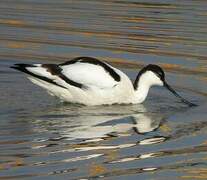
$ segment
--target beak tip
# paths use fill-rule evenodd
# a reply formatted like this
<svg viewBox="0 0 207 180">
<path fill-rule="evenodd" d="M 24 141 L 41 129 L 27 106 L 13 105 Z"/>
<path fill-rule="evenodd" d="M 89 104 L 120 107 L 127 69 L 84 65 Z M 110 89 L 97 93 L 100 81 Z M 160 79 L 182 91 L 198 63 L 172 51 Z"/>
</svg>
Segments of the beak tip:
<svg viewBox="0 0 207 180">
<path fill-rule="evenodd" d="M 199 105 L 192 103 L 190 103 L 189 106 L 192 107 L 197 107 Z"/>
<path fill-rule="evenodd" d="M 181 99 L 182 102 L 186 104 L 190 107 L 195 107 L 199 105 L 190 102 L 185 99 L 178 94 L 175 90 L 170 87 L 172 86 L 169 86 L 164 80 L 164 86 L 176 96 L 180 99 Z"/>
</svg>

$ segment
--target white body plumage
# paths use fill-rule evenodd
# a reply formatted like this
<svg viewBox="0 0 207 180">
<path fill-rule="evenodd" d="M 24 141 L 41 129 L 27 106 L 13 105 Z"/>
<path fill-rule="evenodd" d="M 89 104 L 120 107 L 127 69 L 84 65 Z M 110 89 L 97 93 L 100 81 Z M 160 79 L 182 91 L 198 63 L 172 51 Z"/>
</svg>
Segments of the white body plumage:
<svg viewBox="0 0 207 180">
<path fill-rule="evenodd" d="M 27 77 L 34 83 L 42 87 L 47 90 L 49 94 L 59 97 L 61 100 L 74 103 L 78 103 L 88 105 L 114 104 L 117 103 L 117 104 L 142 103 L 143 99 L 136 98 L 136 93 L 134 90 L 133 85 L 130 79 L 124 73 L 114 67 L 113 69 L 121 78 L 120 82 L 116 82 L 102 67 L 97 65 L 78 62 L 76 64 L 72 64 L 61 68 L 64 70 L 61 72 L 74 81 L 84 84 L 87 87 L 80 88 L 71 85 L 67 83 L 58 77 L 50 74 L 40 65 L 36 68 L 34 72 L 40 71 L 41 74 L 54 79 L 54 81 L 68 88 L 66 89 L 36 78 L 32 76 Z M 30 70 L 31 72 L 35 69 L 32 67 L 26 69 Z"/>
</svg>

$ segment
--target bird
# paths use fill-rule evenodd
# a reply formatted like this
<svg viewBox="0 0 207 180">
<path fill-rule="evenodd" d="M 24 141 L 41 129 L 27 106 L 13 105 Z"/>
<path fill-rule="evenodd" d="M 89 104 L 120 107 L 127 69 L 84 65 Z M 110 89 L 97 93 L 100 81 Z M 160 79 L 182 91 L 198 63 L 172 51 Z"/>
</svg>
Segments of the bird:
<svg viewBox="0 0 207 180">
<path fill-rule="evenodd" d="M 165 80 L 165 74 L 163 70 L 160 66 L 153 64 L 149 64 L 140 70 L 134 82 L 133 83 L 125 73 L 105 62 L 92 57 L 77 57 L 63 63 L 57 64 L 15 64 L 10 67 L 27 74 L 29 79 L 35 84 L 47 90 L 50 95 L 58 97 L 65 102 L 76 103 L 90 106 L 97 105 L 127 104 L 136 104 L 143 103 L 148 95 L 149 89 L 153 86 L 162 86 L 166 88 L 183 102 L 189 106 L 196 106 L 196 104 L 190 102 L 179 95 Z"/>
</svg>

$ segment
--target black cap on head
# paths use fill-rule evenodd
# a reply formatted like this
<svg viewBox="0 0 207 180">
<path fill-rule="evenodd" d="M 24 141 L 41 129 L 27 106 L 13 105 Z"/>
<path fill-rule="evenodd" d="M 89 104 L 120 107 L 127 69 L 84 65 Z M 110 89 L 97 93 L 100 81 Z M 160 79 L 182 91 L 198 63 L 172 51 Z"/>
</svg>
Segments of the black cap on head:
<svg viewBox="0 0 207 180">
<path fill-rule="evenodd" d="M 151 71 L 155 73 L 163 82 L 165 78 L 165 74 L 161 67 L 157 65 L 151 64 L 150 64 L 146 66 L 142 69 L 140 71 L 138 74 L 136 79 L 134 83 L 134 89 L 137 89 L 138 87 L 138 83 L 139 79 L 143 73 L 144 74 L 146 71 Z"/>
<path fill-rule="evenodd" d="M 151 71 L 155 73 L 161 80 L 164 80 L 165 76 L 165 74 L 161 67 L 157 65 L 151 64 L 148 65 L 141 70 L 140 72 L 143 71 L 142 73 L 144 73 L 146 71 Z"/>
</svg>

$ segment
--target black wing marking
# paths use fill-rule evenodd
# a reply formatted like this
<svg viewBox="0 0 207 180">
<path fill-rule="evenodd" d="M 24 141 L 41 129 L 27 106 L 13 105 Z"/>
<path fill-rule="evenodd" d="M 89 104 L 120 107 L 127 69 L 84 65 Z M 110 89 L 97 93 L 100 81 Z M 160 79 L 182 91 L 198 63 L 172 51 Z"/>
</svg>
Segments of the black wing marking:
<svg viewBox="0 0 207 180">
<path fill-rule="evenodd" d="M 48 72 L 49 72 L 53 75 L 55 75 L 62 79 L 63 80 L 67 83 L 73 86 L 80 88 L 81 88 L 84 86 L 80 83 L 76 83 L 78 82 L 73 81 L 67 77 L 63 74 L 62 75 L 62 71 L 61 67 L 57 66 L 59 65 L 53 64 L 43 64 L 42 67 L 46 68 Z"/>
<path fill-rule="evenodd" d="M 61 73 L 62 70 L 58 65 L 54 64 L 43 64 L 41 67 L 45 68 L 49 72 L 53 75 L 55 75 L 62 79 L 63 80 L 67 83 L 73 86 L 80 88 L 84 87 L 83 86 L 82 84 L 75 82 L 66 77 L 65 75 Z M 32 67 L 38 67 L 34 65 L 24 64 L 15 64 L 15 66 L 10 67 L 13 68 L 30 75 L 34 77 L 42 80 L 47 82 L 58 86 L 63 88 L 67 89 L 67 88 L 46 77 L 35 74 L 25 68 Z"/>
<path fill-rule="evenodd" d="M 58 84 L 52 80 L 48 78 L 43 76 L 37 75 L 31 72 L 26 69 L 28 67 L 36 67 L 35 65 L 23 64 L 16 64 L 13 66 L 10 67 L 14 69 L 15 69 L 30 75 L 34 77 L 47 82 L 58 86 L 66 89 L 65 87 Z"/>
<path fill-rule="evenodd" d="M 78 57 L 76 58 L 75 58 L 71 60 L 64 63 L 60 64 L 62 66 L 74 64 L 77 62 L 86 63 L 97 65 L 102 66 L 100 67 L 104 68 L 105 71 L 110 74 L 110 75 L 115 81 L 119 82 L 121 79 L 118 73 L 117 73 L 109 66 L 105 63 L 95 58 L 89 57 Z"/>
</svg>

